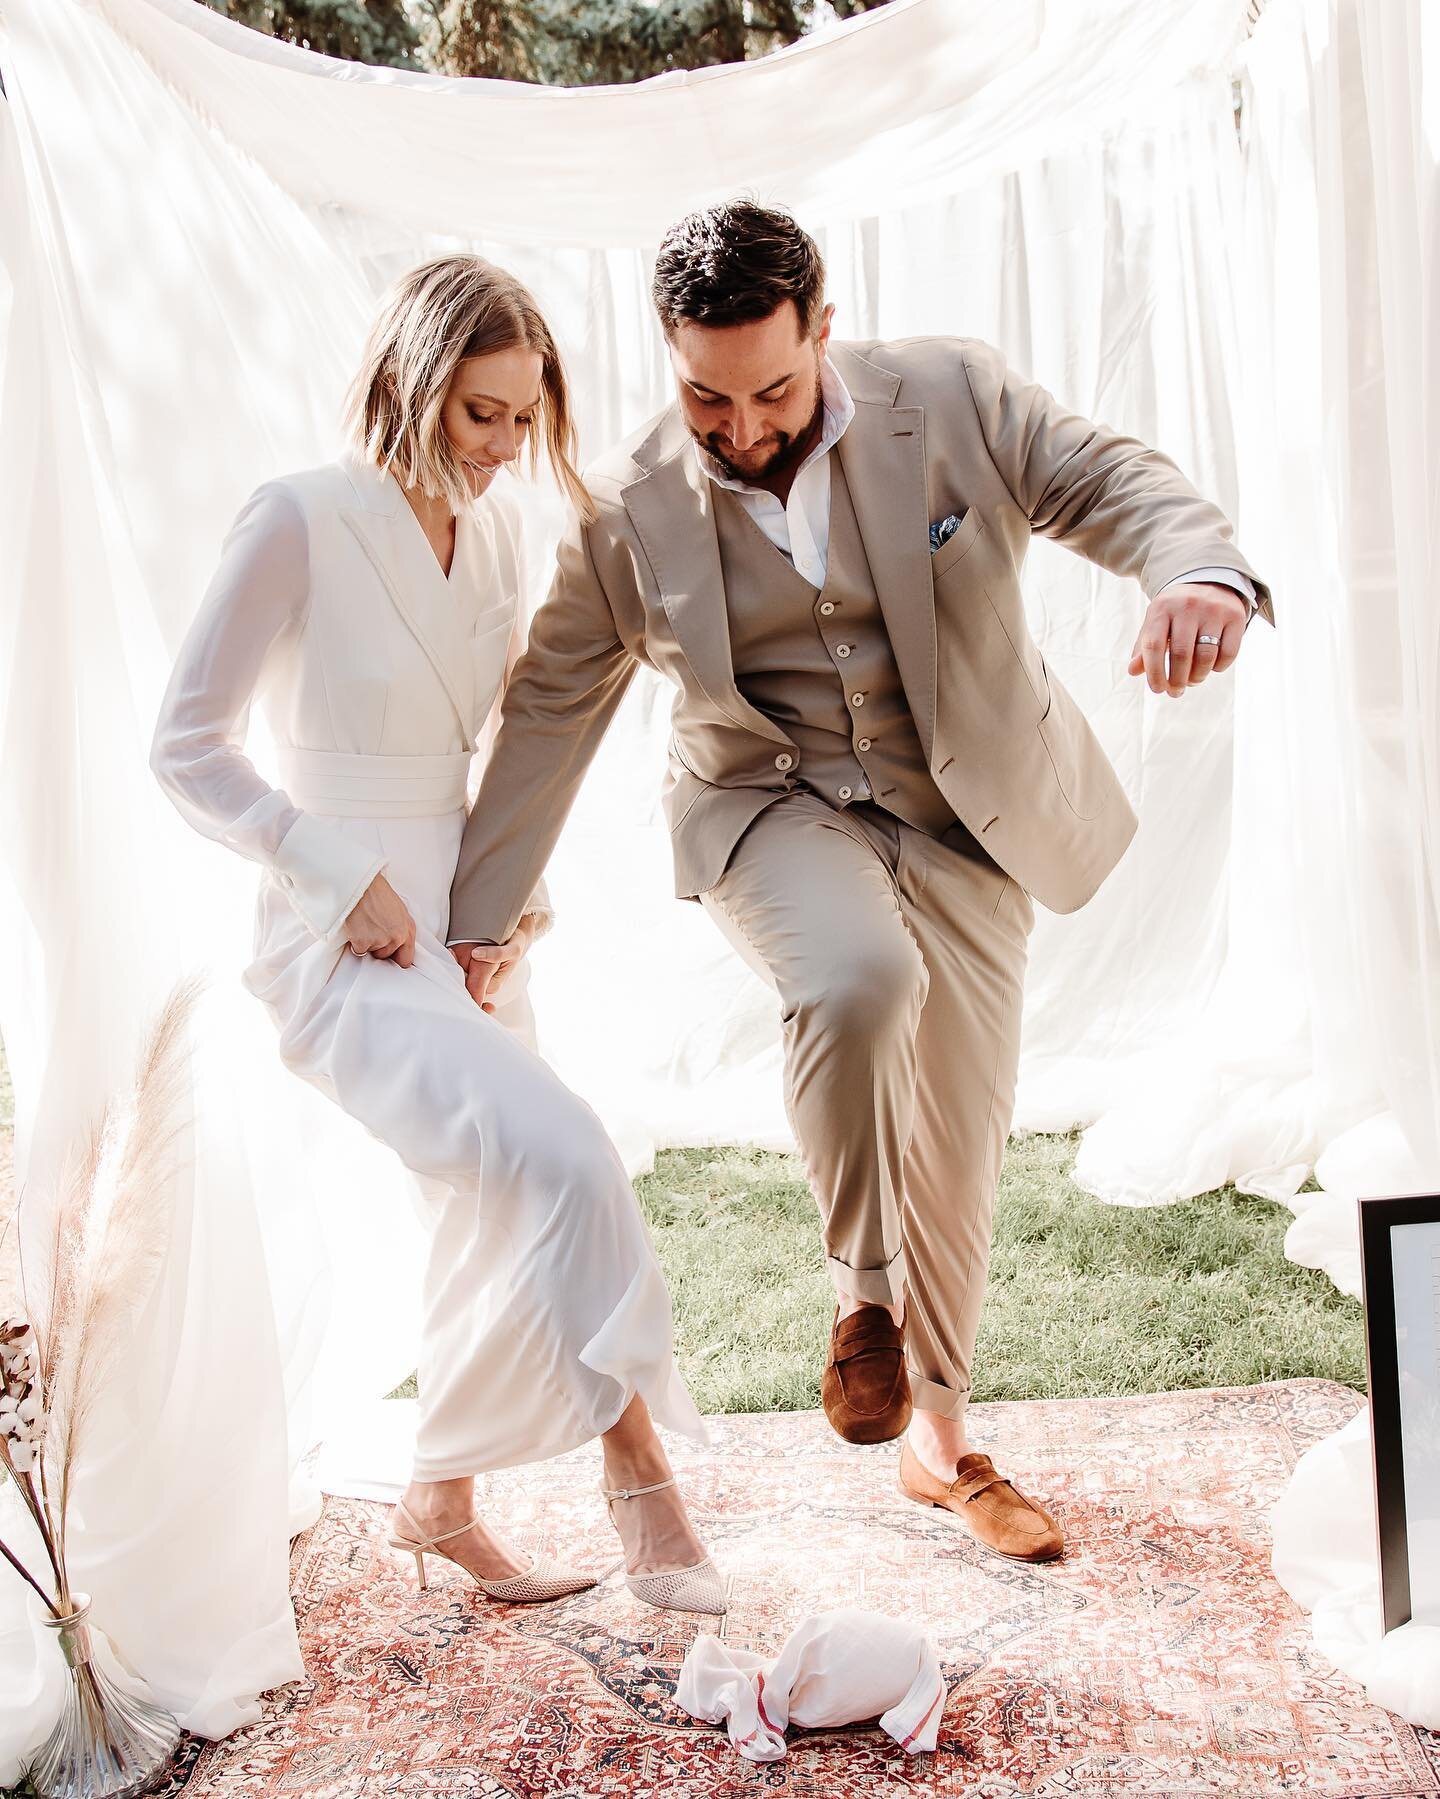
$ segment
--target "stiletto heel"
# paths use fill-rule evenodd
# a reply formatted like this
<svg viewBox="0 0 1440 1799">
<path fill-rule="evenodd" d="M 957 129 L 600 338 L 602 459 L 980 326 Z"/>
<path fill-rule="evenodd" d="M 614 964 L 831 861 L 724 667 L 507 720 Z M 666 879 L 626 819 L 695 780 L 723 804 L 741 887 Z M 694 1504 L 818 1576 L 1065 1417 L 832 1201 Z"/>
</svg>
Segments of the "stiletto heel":
<svg viewBox="0 0 1440 1799">
<path fill-rule="evenodd" d="M 701 1561 L 683 1568 L 625 1575 L 626 1585 L 636 1597 L 658 1609 L 671 1609 L 722 1617 L 728 1610 L 722 1578 L 711 1557 L 707 1555 Z M 628 1500 L 675 1486 L 675 1478 L 636 1489 L 598 1489 L 606 1499 L 609 1515 L 614 1525 L 614 1505 L 617 1500 Z M 607 1573 L 626 1566 L 623 1556 Z"/>
<path fill-rule="evenodd" d="M 391 1547 L 414 1555 L 420 1592 L 429 1590 L 424 1557 L 433 1553 L 461 1568 L 488 1598 L 509 1603 L 545 1603 L 586 1589 L 596 1584 L 595 1579 L 565 1567 L 548 1556 L 534 1556 L 529 1568 L 516 1575 L 496 1580 L 486 1580 L 467 1569 L 437 1546 L 472 1529 L 473 1520 L 453 1530 L 426 1538 L 402 1502 L 397 1502 L 395 1511 L 414 1535 L 402 1537 L 392 1531 L 387 1540 Z"/>
</svg>

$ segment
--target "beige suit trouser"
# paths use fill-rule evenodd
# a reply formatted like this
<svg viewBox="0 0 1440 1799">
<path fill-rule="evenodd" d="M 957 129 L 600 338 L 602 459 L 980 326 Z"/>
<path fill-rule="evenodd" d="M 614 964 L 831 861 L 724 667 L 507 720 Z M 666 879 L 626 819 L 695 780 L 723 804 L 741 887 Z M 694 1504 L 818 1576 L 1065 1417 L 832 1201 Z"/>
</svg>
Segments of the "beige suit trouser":
<svg viewBox="0 0 1440 1799">
<path fill-rule="evenodd" d="M 874 1303 L 906 1304 L 907 1357 L 916 1406 L 951 1418 L 963 1416 L 988 1267 L 994 1196 L 1014 1102 L 1023 979 L 1033 912 L 1028 895 L 982 852 L 965 853 L 867 804 L 840 811 L 803 789 L 764 810 L 742 836 L 719 883 L 701 899 L 732 943 L 779 993 L 783 1026 L 788 1111 L 820 1210 L 828 1265 L 839 1292 Z"/>
</svg>

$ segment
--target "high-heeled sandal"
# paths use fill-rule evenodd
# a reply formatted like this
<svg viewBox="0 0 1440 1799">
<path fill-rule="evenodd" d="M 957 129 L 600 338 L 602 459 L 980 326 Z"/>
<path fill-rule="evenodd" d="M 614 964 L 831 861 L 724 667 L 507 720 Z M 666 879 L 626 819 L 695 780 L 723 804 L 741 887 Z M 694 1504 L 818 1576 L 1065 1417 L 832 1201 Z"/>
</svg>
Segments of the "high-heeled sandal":
<svg viewBox="0 0 1440 1799">
<path fill-rule="evenodd" d="M 709 1555 L 685 1568 L 625 1574 L 626 1585 L 636 1597 L 658 1609 L 669 1609 L 721 1616 L 728 1610 L 722 1577 Z M 636 1489 L 598 1489 L 605 1498 L 612 1524 L 614 1520 L 614 1505 L 617 1500 L 628 1500 L 675 1486 L 675 1478 Z M 623 1556 L 606 1571 L 607 1575 L 626 1565 Z"/>
<path fill-rule="evenodd" d="M 414 1555 L 419 1586 L 422 1592 L 429 1588 L 424 1562 L 427 1554 L 434 1553 L 463 1570 L 488 1598 L 509 1603 L 536 1604 L 555 1600 L 595 1586 L 596 1579 L 569 1569 L 547 1556 L 535 1556 L 528 1568 L 515 1575 L 494 1580 L 484 1579 L 465 1568 L 453 1557 L 437 1546 L 472 1529 L 473 1520 L 453 1530 L 426 1538 L 402 1502 L 397 1502 L 395 1510 L 414 1534 L 413 1538 L 398 1536 L 393 1530 L 386 1540 L 391 1547 Z"/>
</svg>

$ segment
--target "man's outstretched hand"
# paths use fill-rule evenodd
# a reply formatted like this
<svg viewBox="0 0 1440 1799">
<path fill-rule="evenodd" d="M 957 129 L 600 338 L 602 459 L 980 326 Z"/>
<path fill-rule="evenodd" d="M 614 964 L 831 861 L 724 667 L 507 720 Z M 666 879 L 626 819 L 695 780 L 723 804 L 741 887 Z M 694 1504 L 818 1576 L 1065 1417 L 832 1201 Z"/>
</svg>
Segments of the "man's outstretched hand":
<svg viewBox="0 0 1440 1799">
<path fill-rule="evenodd" d="M 1217 584 L 1184 582 L 1169 586 L 1149 604 L 1128 668 L 1129 675 L 1145 675 L 1151 691 L 1181 698 L 1187 688 L 1201 683 L 1211 674 L 1227 670 L 1237 658 L 1249 616 L 1248 602 L 1233 589 Z"/>
<path fill-rule="evenodd" d="M 488 1013 L 495 1012 L 500 990 L 510 974 L 527 953 L 533 937 L 533 922 L 528 918 L 521 921 L 514 934 L 505 944 L 456 943 L 449 946 L 452 954 L 466 975 L 466 985 L 472 999 Z"/>
</svg>

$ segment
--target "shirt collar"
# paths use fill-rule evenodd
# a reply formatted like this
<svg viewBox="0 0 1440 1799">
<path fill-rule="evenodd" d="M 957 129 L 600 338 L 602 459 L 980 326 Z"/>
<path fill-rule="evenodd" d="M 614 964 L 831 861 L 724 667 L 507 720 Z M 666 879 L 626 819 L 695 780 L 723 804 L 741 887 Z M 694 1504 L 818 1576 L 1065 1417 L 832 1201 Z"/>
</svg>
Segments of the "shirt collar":
<svg viewBox="0 0 1440 1799">
<path fill-rule="evenodd" d="M 820 366 L 820 384 L 823 413 L 821 438 L 801 466 L 801 472 L 829 453 L 848 428 L 855 415 L 855 403 L 843 379 L 827 355 Z M 732 492 L 750 494 L 767 491 L 735 478 L 699 442 L 695 441 L 695 452 L 702 470 L 715 484 Z"/>
</svg>

